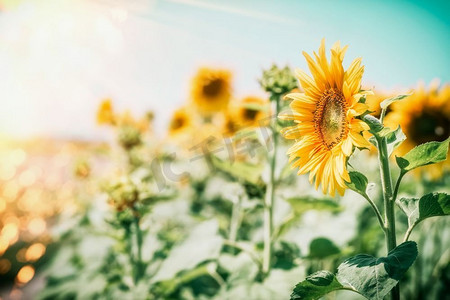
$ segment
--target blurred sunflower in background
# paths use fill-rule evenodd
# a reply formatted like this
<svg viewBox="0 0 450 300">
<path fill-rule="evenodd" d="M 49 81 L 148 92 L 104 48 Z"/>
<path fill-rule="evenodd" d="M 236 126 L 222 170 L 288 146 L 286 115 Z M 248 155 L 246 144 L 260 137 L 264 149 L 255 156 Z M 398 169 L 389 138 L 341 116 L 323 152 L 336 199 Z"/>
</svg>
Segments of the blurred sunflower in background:
<svg viewBox="0 0 450 300">
<path fill-rule="evenodd" d="M 287 98 L 293 100 L 290 105 L 293 113 L 280 115 L 282 119 L 295 121 L 296 125 L 284 128 L 281 132 L 286 139 L 295 139 L 295 143 L 288 151 L 290 161 L 294 161 L 293 166 L 299 168 L 298 175 L 309 172 L 309 179 L 311 183 L 315 178 L 315 189 L 321 184 L 323 193 L 335 196 L 336 189 L 340 195 L 344 194 L 346 187 L 345 182 L 350 180 L 347 168 L 347 159 L 353 152 L 354 147 L 365 148 L 371 146 L 361 133 L 369 128 L 366 123 L 356 118 L 367 110 L 367 105 L 359 102 L 360 98 L 371 92 L 360 90 L 364 68 L 361 64 L 361 58 L 356 58 L 345 72 L 342 65 L 347 46 L 341 48 L 339 41 L 331 49 L 331 61 L 328 62 L 325 52 L 325 43 L 323 39 L 318 52 L 314 54 L 316 61 L 307 53 L 303 52 L 313 77 L 308 76 L 305 72 L 297 69 L 296 74 L 305 93 L 288 93 Z"/>
<path fill-rule="evenodd" d="M 110 125 L 114 124 L 115 120 L 114 112 L 113 109 L 111 99 L 106 99 L 101 102 L 101 103 L 97 112 L 97 123 L 100 125 L 108 124 Z"/>
<path fill-rule="evenodd" d="M 191 127 L 192 129 L 192 123 L 193 123 L 191 115 L 185 107 L 183 107 L 178 109 L 173 113 L 169 125 L 169 135 L 172 136 L 187 132 Z"/>
<path fill-rule="evenodd" d="M 427 142 L 436 141 L 443 141 L 450 137 L 450 84 L 446 84 L 439 88 L 439 84 L 434 83 L 427 90 L 424 84 L 420 84 L 413 94 L 404 100 L 396 102 L 391 105 L 392 109 L 391 113 L 386 116 L 386 124 L 392 128 L 396 126 L 400 125 L 407 138 L 399 147 L 397 151 L 398 155 L 403 155 L 416 146 Z M 436 179 L 442 176 L 443 171 L 448 170 L 450 165 L 449 160 L 441 163 L 427 166 L 419 171 L 427 173 L 431 179 Z"/>
<path fill-rule="evenodd" d="M 258 127 L 263 126 L 263 121 L 269 117 L 268 108 L 269 101 L 258 97 L 250 96 L 245 98 L 240 102 L 238 112 L 239 123 L 240 123 L 245 127 Z"/>
<path fill-rule="evenodd" d="M 246 128 L 250 128 L 259 127 L 267 125 L 264 121 L 267 120 L 269 116 L 268 110 L 269 108 L 269 102 L 265 99 L 253 96 L 249 96 L 244 98 L 240 101 L 236 103 L 230 103 L 230 104 L 224 114 L 223 131 L 224 136 L 231 136 L 235 134 L 240 130 Z"/>
<path fill-rule="evenodd" d="M 227 110 L 224 114 L 224 120 L 222 128 L 222 134 L 226 137 L 232 136 L 236 134 L 241 128 L 241 126 L 240 121 L 238 117 L 238 108 L 234 105 L 230 105 Z"/>
<path fill-rule="evenodd" d="M 203 68 L 201 67 L 192 81 L 191 96 L 193 103 L 200 113 L 208 115 L 215 112 L 224 111 L 228 106 L 231 96 L 231 73 L 227 70 Z"/>
</svg>

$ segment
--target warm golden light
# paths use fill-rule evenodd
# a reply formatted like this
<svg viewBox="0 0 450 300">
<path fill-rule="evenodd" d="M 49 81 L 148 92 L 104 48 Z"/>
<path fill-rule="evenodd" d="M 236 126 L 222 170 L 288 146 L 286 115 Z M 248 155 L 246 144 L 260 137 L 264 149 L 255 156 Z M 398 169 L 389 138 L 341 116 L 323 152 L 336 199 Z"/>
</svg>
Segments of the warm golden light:
<svg viewBox="0 0 450 300">
<path fill-rule="evenodd" d="M 21 268 L 18 273 L 16 279 L 18 283 L 24 284 L 28 282 L 34 277 L 35 271 L 33 267 L 29 265 L 28 265 Z"/>
<path fill-rule="evenodd" d="M 10 243 L 16 239 L 18 234 L 18 227 L 16 224 L 12 223 L 7 223 L 3 228 L 1 232 L 2 237 Z"/>
<path fill-rule="evenodd" d="M 25 259 L 28 261 L 35 261 L 37 260 L 45 254 L 46 248 L 42 243 L 36 243 L 32 245 L 26 250 Z"/>
</svg>

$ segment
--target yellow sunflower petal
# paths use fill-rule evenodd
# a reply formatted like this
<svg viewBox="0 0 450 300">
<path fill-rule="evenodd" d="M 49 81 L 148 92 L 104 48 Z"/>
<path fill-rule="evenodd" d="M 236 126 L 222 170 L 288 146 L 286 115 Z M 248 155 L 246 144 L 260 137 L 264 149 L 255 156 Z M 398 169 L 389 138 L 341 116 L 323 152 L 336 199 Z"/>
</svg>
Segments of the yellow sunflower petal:
<svg viewBox="0 0 450 300">
<path fill-rule="evenodd" d="M 296 69 L 296 74 L 304 90 L 307 95 L 315 98 L 320 97 L 321 93 L 321 91 L 311 77 L 306 74 L 306 73 L 299 69 Z"/>
<path fill-rule="evenodd" d="M 352 139 L 348 138 L 344 140 L 342 144 L 342 150 L 345 156 L 347 156 L 347 157 L 351 155 L 353 150 L 353 146 Z"/>
<path fill-rule="evenodd" d="M 369 148 L 371 144 L 361 135 L 350 130 L 349 135 L 352 140 L 352 142 L 356 147 L 363 148 Z"/>
</svg>

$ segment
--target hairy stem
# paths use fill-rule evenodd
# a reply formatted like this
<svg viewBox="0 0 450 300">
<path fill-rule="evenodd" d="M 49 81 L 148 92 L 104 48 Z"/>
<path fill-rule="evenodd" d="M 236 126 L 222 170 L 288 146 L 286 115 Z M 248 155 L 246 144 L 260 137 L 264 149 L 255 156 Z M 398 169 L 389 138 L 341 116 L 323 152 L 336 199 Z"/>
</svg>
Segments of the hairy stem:
<svg viewBox="0 0 450 300">
<path fill-rule="evenodd" d="M 393 201 L 395 202 L 397 198 L 399 188 L 401 181 L 403 177 L 406 173 L 402 170 L 400 174 L 399 175 L 398 179 L 397 179 L 393 194 Z"/>
<path fill-rule="evenodd" d="M 384 232 L 385 229 L 384 222 L 381 214 L 378 208 L 369 196 L 367 194 L 362 196 L 364 196 L 364 197 L 369 203 L 373 209 L 381 228 L 382 228 Z"/>
<path fill-rule="evenodd" d="M 135 268 L 135 284 L 139 281 L 143 274 L 144 269 L 143 271 L 142 252 L 142 244 L 143 240 L 142 236 L 142 232 L 139 225 L 140 219 L 135 210 L 134 212 L 135 216 L 134 217 L 134 221 L 136 240 L 136 249 Z"/>
<path fill-rule="evenodd" d="M 237 240 L 237 236 L 240 224 L 241 218 L 240 219 L 241 201 L 241 196 L 238 196 L 237 202 L 233 202 L 232 215 L 231 214 L 230 229 L 229 240 L 233 242 Z"/>
<path fill-rule="evenodd" d="M 394 207 L 395 202 L 389 163 L 389 157 L 387 149 L 387 143 L 386 138 L 382 137 L 376 137 L 377 139 L 378 156 L 380 165 L 380 170 L 382 187 L 383 191 L 384 213 L 384 226 L 385 238 L 388 252 L 395 248 L 396 246 L 395 219 L 395 205 Z M 392 298 L 394 300 L 400 299 L 399 286 L 398 284 L 391 292 Z"/>
<path fill-rule="evenodd" d="M 271 128 L 273 144 L 273 151 L 270 157 L 270 176 L 266 191 L 265 197 L 264 214 L 264 241 L 263 260 L 262 273 L 265 278 L 270 273 L 273 245 L 272 246 L 273 223 L 273 206 L 275 194 L 275 184 L 276 180 L 275 178 L 276 160 L 278 144 L 277 119 L 280 107 L 280 95 L 272 95 L 271 100 L 276 103 L 275 108 L 275 115 L 272 119 L 270 128 Z"/>
</svg>

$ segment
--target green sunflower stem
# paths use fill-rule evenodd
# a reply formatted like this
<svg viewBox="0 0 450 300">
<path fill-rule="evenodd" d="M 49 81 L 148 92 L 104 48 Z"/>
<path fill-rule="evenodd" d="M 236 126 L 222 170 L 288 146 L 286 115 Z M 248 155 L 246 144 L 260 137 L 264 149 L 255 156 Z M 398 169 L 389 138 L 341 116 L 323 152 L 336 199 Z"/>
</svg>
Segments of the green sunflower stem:
<svg viewBox="0 0 450 300">
<path fill-rule="evenodd" d="M 263 258 L 262 273 L 264 278 L 268 276 L 271 269 L 273 245 L 273 211 L 275 194 L 276 182 L 275 176 L 276 162 L 278 143 L 277 118 L 280 108 L 280 101 L 281 95 L 273 94 L 270 101 L 275 102 L 275 116 L 271 120 L 271 124 L 270 128 L 272 133 L 273 147 L 272 155 L 269 156 L 270 164 L 270 176 L 265 195 L 264 216 L 264 243 Z"/>
<path fill-rule="evenodd" d="M 387 143 L 386 138 L 382 137 L 376 136 L 377 141 L 378 155 L 380 166 L 381 180 L 383 192 L 384 212 L 385 217 L 384 220 L 384 226 L 385 238 L 388 252 L 396 247 L 395 218 L 395 201 L 396 193 L 393 188 L 390 170 L 389 161 L 389 155 L 387 149 Z M 400 291 L 398 283 L 397 286 L 392 290 L 391 295 L 393 300 L 397 300 L 400 299 Z"/>
<path fill-rule="evenodd" d="M 136 247 L 136 257 L 134 260 L 134 268 L 135 266 L 134 275 L 135 282 L 136 284 L 140 280 L 143 275 L 143 271 L 144 271 L 143 267 L 142 254 L 142 245 L 143 241 L 142 232 L 140 228 L 140 219 L 139 214 L 134 208 L 133 211 L 134 215 L 133 222 L 135 227 Z"/>
</svg>

